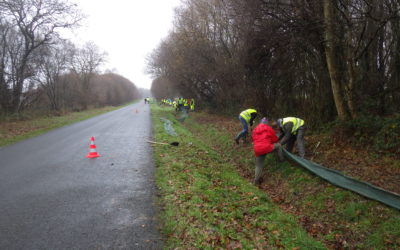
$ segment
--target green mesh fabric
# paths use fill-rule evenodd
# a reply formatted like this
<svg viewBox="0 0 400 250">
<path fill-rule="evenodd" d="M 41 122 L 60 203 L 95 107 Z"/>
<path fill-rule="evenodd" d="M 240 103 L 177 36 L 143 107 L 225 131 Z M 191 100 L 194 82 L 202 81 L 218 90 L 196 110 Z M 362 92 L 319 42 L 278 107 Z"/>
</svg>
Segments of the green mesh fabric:
<svg viewBox="0 0 400 250">
<path fill-rule="evenodd" d="M 184 109 L 180 111 L 180 117 L 178 119 L 180 122 L 184 122 L 187 117 L 188 117 L 188 113 L 186 109 Z"/>
<path fill-rule="evenodd" d="M 324 167 L 315 163 L 302 158 L 290 153 L 283 149 L 285 157 L 294 162 L 332 184 L 337 186 L 357 193 L 361 195 L 370 199 L 378 201 L 396 209 L 400 210 L 400 195 L 380 188 L 372 185 L 366 182 L 360 181 L 353 178 L 347 176 L 338 171 Z"/>
<path fill-rule="evenodd" d="M 162 120 L 164 124 L 164 128 L 167 133 L 172 136 L 177 136 L 177 134 L 172 125 L 172 122 L 171 121 L 167 119 L 162 117 L 163 118 L 159 118 Z"/>
</svg>

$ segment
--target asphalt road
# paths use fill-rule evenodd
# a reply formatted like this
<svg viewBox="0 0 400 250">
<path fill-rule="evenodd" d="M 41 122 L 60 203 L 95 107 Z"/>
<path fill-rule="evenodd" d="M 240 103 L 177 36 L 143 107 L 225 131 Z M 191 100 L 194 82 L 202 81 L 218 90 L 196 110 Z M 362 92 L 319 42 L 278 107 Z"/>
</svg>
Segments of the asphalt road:
<svg viewBox="0 0 400 250">
<path fill-rule="evenodd" d="M 155 213 L 155 187 L 153 173 L 152 150 L 146 141 L 151 135 L 151 122 L 149 106 L 141 102 L 72 125 L 57 129 L 43 135 L 0 149 L 0 249 L 134 249 L 162 249 L 162 242 L 156 228 Z M 87 158 L 91 136 L 95 136 L 96 151 L 102 156 L 93 160 Z"/>
</svg>

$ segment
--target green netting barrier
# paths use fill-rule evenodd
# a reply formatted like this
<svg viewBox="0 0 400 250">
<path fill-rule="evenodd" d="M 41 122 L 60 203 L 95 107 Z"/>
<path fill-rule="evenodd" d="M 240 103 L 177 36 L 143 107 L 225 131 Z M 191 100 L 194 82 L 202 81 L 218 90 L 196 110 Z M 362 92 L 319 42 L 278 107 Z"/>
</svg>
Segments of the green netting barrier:
<svg viewBox="0 0 400 250">
<path fill-rule="evenodd" d="M 287 158 L 332 184 L 348 190 L 350 190 L 370 199 L 378 201 L 396 209 L 400 210 L 400 195 L 380 188 L 372 185 L 366 182 L 360 181 L 353 178 L 347 176 L 338 171 L 324 167 L 315 163 L 294 155 L 283 149 L 283 153 Z"/>
<path fill-rule="evenodd" d="M 165 118 L 161 117 L 160 119 L 162 120 L 164 124 L 164 128 L 167 133 L 172 136 L 177 136 L 177 134 L 172 126 L 172 122 L 169 120 Z"/>
<path fill-rule="evenodd" d="M 183 108 L 180 112 L 180 118 L 179 116 L 178 120 L 183 123 L 188 116 L 188 112 L 187 109 Z"/>
</svg>

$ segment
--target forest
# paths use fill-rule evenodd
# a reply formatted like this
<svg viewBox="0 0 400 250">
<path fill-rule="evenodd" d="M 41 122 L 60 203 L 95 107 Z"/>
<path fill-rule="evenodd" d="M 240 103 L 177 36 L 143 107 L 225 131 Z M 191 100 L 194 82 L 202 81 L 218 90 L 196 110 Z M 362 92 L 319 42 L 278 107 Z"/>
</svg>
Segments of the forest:
<svg viewBox="0 0 400 250">
<path fill-rule="evenodd" d="M 395 119 L 399 121 L 400 101 L 400 4 L 397 0 L 225 0 L 187 0 L 175 13 L 174 28 L 148 58 L 148 71 L 154 78 L 152 90 L 156 97 L 182 96 L 197 99 L 199 107 L 208 107 L 218 112 L 237 113 L 246 108 L 253 107 L 264 115 L 272 117 L 291 116 L 303 117 L 311 127 L 334 121 L 351 123 L 350 127 L 372 126 L 378 130 Z"/>
<path fill-rule="evenodd" d="M 124 77 L 112 72 L 101 73 L 101 68 L 107 60 L 107 53 L 103 51 L 93 42 L 87 42 L 82 45 L 78 45 L 60 35 L 62 30 L 72 30 L 80 26 L 85 16 L 75 4 L 68 1 L 56 0 L 1 0 L 0 5 L 0 114 L 14 114 L 24 112 L 50 112 L 57 113 L 67 111 L 80 111 L 90 108 L 111 105 L 120 105 L 139 97 L 139 91 L 134 84 Z"/>
<path fill-rule="evenodd" d="M 172 157 L 172 150 L 159 147 L 155 155 L 161 163 L 158 170 L 163 171 L 159 178 L 169 196 L 164 201 L 170 208 L 166 213 L 170 227 L 168 233 L 172 247 L 201 248 L 207 245 L 230 249 L 325 249 L 320 246 L 303 244 L 285 245 L 284 235 L 296 226 L 285 226 L 274 218 L 262 217 L 272 213 L 257 207 L 259 213 L 253 221 L 247 217 L 254 205 L 247 211 L 242 197 L 233 200 L 235 187 L 242 193 L 245 186 L 234 181 L 235 177 L 225 174 L 231 167 L 249 182 L 255 177 L 254 144 L 235 145 L 234 139 L 241 127 L 237 118 L 241 111 L 255 108 L 260 118 L 265 116 L 272 120 L 285 117 L 297 117 L 303 119 L 306 127 L 306 159 L 333 171 L 337 171 L 399 195 L 400 119 L 400 1 L 396 0 L 187 0 L 175 13 L 174 27 L 148 58 L 148 72 L 153 75 L 152 94 L 158 98 L 182 97 L 195 99 L 197 109 L 182 126 L 191 132 L 180 132 L 185 135 L 193 135 L 186 141 L 196 141 L 200 137 L 210 147 L 187 147 Z M 315 178 L 297 164 L 282 165 L 276 158 L 270 156 L 270 161 L 264 165 L 264 181 L 259 188 L 284 211 L 297 216 L 296 223 L 305 229 L 314 239 L 321 240 L 327 249 L 399 249 L 398 212 L 377 211 L 379 206 L 359 197 L 349 197 L 341 189 Z M 259 235 L 266 235 L 262 230 L 248 236 L 249 242 L 238 238 L 252 221 L 258 231 L 264 223 L 272 232 L 266 239 L 267 245 L 257 245 Z M 297 235 L 287 237 L 291 240 L 303 238 Z M 227 225 L 211 231 L 214 225 Z M 169 113 L 171 121 L 179 116 Z M 234 221 L 238 218 L 243 221 L 242 226 Z M 240 209 L 244 216 L 234 214 Z M 232 235 L 231 228 L 239 225 Z M 165 116 L 166 112 L 162 110 L 159 115 Z M 206 235 L 199 241 L 199 235 Z M 197 112 L 200 108 L 207 112 Z M 258 196 L 252 199 L 263 200 Z"/>
</svg>

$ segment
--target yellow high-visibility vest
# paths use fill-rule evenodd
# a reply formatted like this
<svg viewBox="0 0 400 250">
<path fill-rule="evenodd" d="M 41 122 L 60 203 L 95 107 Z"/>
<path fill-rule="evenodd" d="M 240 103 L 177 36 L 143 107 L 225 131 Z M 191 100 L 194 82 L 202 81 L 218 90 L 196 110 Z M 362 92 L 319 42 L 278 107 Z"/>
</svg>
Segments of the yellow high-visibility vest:
<svg viewBox="0 0 400 250">
<path fill-rule="evenodd" d="M 248 109 L 246 110 L 241 112 L 240 115 L 247 123 L 250 123 L 251 115 L 252 113 L 256 113 L 258 112 L 254 109 Z"/>
<path fill-rule="evenodd" d="M 282 123 L 282 125 L 283 127 L 286 123 L 291 122 L 293 123 L 292 131 L 291 132 L 292 134 L 296 134 L 297 131 L 299 127 L 300 127 L 304 125 L 304 120 L 298 118 L 292 117 L 286 117 L 288 118 L 283 118 Z"/>
<path fill-rule="evenodd" d="M 195 102 L 194 99 L 191 99 L 191 105 L 190 106 L 191 110 L 194 110 L 195 106 Z"/>
</svg>

